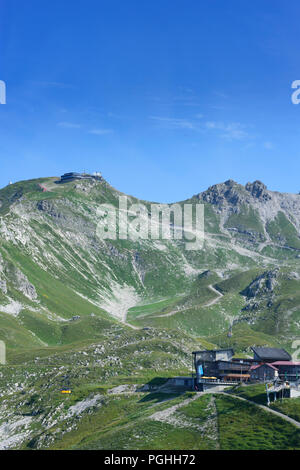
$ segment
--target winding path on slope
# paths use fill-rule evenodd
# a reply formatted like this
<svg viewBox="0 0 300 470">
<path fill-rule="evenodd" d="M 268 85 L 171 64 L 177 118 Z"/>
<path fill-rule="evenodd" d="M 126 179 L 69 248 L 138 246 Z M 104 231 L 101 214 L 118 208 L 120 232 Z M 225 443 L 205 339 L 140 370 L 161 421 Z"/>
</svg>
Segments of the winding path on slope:
<svg viewBox="0 0 300 470">
<path fill-rule="evenodd" d="M 138 317 L 141 318 L 145 317 L 154 318 L 162 318 L 169 317 L 182 312 L 188 310 L 193 307 L 189 306 L 186 306 L 181 309 L 177 309 L 172 311 L 165 314 L 157 315 L 145 315 Z M 209 285 L 208 288 L 217 295 L 217 297 L 211 301 L 204 305 L 200 306 L 205 308 L 216 304 L 225 295 L 213 287 L 213 285 Z M 137 330 L 142 329 L 141 327 L 137 327 L 127 322 L 127 310 L 125 316 L 125 317 L 122 323 L 133 329 Z"/>
<path fill-rule="evenodd" d="M 213 292 L 217 294 L 217 297 L 208 303 L 203 306 L 205 307 L 209 307 L 217 303 L 224 295 L 219 291 L 212 286 L 214 285 L 209 285 L 208 288 L 213 291 Z"/>
<path fill-rule="evenodd" d="M 239 400 L 249 403 L 262 409 L 267 412 L 271 413 L 279 417 L 292 424 L 298 428 L 300 429 L 300 422 L 299 422 L 288 416 L 269 407 L 264 405 L 259 404 L 255 402 L 236 395 L 224 392 L 220 392 L 208 391 L 206 392 L 201 392 L 204 393 L 211 393 L 223 395 L 232 397 Z"/>
<path fill-rule="evenodd" d="M 296 427 L 300 430 L 300 423 L 294 419 L 286 415 L 267 406 L 263 405 L 257 403 L 239 396 L 226 392 L 218 391 L 220 392 L 213 391 L 209 391 L 202 392 L 197 392 L 195 396 L 180 403 L 164 410 L 156 413 L 149 418 L 159 420 L 168 416 L 176 410 L 181 407 L 199 398 L 205 394 L 212 394 L 228 396 L 244 402 L 249 403 L 264 410 L 264 411 L 272 414 L 283 419 Z"/>
<path fill-rule="evenodd" d="M 223 294 L 214 288 L 213 285 L 209 285 L 208 288 L 218 295 L 217 296 L 217 297 L 211 301 L 204 305 L 200 305 L 200 307 L 205 307 L 203 308 L 209 307 L 215 304 L 220 301 L 224 294 Z M 188 310 L 192 308 L 192 306 L 187 306 L 180 309 L 174 310 L 165 314 L 152 316 L 150 317 L 154 318 L 160 318 L 169 317 L 182 312 Z"/>
<path fill-rule="evenodd" d="M 264 405 L 258 404 L 252 401 L 245 399 L 244 398 L 235 396 L 235 397 L 239 399 L 250 403 L 257 406 L 262 409 L 268 412 L 278 416 L 285 420 L 289 422 L 298 428 L 300 428 L 300 422 L 299 422 L 288 416 L 269 407 Z"/>
</svg>

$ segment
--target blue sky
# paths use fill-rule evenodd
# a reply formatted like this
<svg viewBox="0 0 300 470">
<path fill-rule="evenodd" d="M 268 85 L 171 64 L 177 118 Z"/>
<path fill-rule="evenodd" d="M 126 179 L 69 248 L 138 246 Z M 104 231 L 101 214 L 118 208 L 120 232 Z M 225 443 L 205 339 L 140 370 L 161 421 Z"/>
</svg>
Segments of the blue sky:
<svg viewBox="0 0 300 470">
<path fill-rule="evenodd" d="M 264 0 L 243 1 L 239 0 L 151 0 L 59 0 L 0 0 L 0 78 L 7 84 L 7 105 L 0 105 L 0 187 L 5 186 L 8 182 L 44 176 L 55 176 L 67 171 L 101 171 L 110 184 L 122 191 L 147 200 L 167 202 L 182 200 L 205 189 L 211 185 L 231 178 L 243 184 L 260 178 L 272 190 L 295 192 L 300 191 L 300 107 L 291 103 L 291 83 L 300 77 L 299 40 L 299 20 L 300 6 L 298 1 Z"/>
</svg>

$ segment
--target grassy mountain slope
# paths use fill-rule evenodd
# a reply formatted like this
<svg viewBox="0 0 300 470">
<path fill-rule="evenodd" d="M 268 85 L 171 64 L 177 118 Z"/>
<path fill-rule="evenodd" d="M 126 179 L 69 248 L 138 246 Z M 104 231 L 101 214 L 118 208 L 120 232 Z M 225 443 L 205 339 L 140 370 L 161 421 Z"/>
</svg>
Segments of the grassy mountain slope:
<svg viewBox="0 0 300 470">
<path fill-rule="evenodd" d="M 178 328 L 196 336 L 208 337 L 225 334 L 233 323 L 245 322 L 259 341 L 259 332 L 273 335 L 288 344 L 297 336 L 299 316 L 299 267 L 298 256 L 300 197 L 269 192 L 262 183 L 256 182 L 245 187 L 230 181 L 211 187 L 207 191 L 179 204 L 200 202 L 205 204 L 205 241 L 203 250 L 187 251 L 182 240 L 101 240 L 97 237 L 98 209 L 100 203 L 108 203 L 117 207 L 120 194 L 105 181 L 77 181 L 64 184 L 55 184 L 56 178 L 45 178 L 17 183 L 0 190 L 0 313 L 14 328 L 14 335 L 9 336 L 9 330 L 0 330 L 0 335 L 9 347 L 17 346 L 22 348 L 25 340 L 16 343 L 14 337 L 17 333 L 32 338 L 32 347 L 72 342 L 73 334 L 63 332 L 76 330 L 76 325 L 62 325 L 76 316 L 85 317 L 96 316 L 107 322 L 118 320 L 131 322 L 134 327 Z M 279 269 L 278 279 L 272 288 L 248 297 L 244 293 L 254 279 L 277 268 Z M 96 338 L 98 333 L 94 327 L 86 325 L 82 333 L 84 338 Z M 129 204 L 143 202 L 150 211 L 150 203 L 129 197 Z M 286 250 L 290 254 L 283 260 L 277 250 Z"/>
<path fill-rule="evenodd" d="M 0 339 L 6 342 L 8 365 L 0 368 L 0 389 L 3 411 L 0 417 L 0 446 L 31 448 L 113 448 L 120 441 L 125 448 L 161 448 L 180 448 L 183 442 L 193 448 L 241 448 L 241 440 L 226 432 L 227 419 L 235 419 L 235 412 L 226 398 L 216 397 L 212 402 L 201 399 L 181 408 L 177 421 L 148 420 L 143 418 L 187 398 L 154 396 L 145 391 L 128 394 L 108 393 L 108 389 L 121 385 L 150 383 L 177 374 L 191 374 L 191 350 L 233 346 L 239 354 L 249 354 L 252 345 L 282 346 L 292 351 L 292 342 L 299 338 L 300 306 L 300 217 L 300 196 L 270 192 L 261 182 L 248 183 L 245 187 L 230 180 L 180 203 L 203 203 L 205 208 L 205 238 L 203 250 L 187 251 L 183 240 L 102 240 L 97 236 L 98 208 L 103 202 L 117 207 L 120 194 L 105 181 L 78 181 L 56 185 L 57 178 L 42 178 L 14 184 L 0 190 Z M 289 441 L 290 429 L 283 428 L 282 445 L 266 432 L 271 423 L 267 418 L 259 428 L 260 414 L 248 424 L 247 409 L 241 405 L 239 426 L 246 426 L 245 442 L 249 448 L 254 445 L 250 435 L 257 433 L 262 448 L 298 447 L 298 442 Z M 71 397 L 62 397 L 59 390 L 66 374 L 71 382 L 73 393 Z M 207 407 L 220 431 L 217 437 L 214 426 L 207 428 L 201 417 Z M 151 203 L 129 196 L 128 204 L 143 203 L 150 212 Z M 123 428 L 127 430 L 127 441 L 121 439 Z M 178 432 L 178 423 L 182 423 L 184 434 Z M 7 420 L 11 427 L 1 428 Z"/>
</svg>

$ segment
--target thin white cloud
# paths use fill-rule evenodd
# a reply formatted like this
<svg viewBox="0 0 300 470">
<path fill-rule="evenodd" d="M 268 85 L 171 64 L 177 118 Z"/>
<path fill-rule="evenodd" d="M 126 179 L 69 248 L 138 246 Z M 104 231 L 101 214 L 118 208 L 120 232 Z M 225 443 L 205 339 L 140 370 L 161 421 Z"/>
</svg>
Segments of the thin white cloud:
<svg viewBox="0 0 300 470">
<path fill-rule="evenodd" d="M 83 126 L 80 124 L 68 121 L 58 122 L 57 126 L 66 129 L 84 129 L 90 134 L 101 136 L 111 134 L 114 132 L 112 129 L 106 128 L 93 128 L 89 130 L 88 131 L 87 126 Z"/>
<path fill-rule="evenodd" d="M 120 115 L 112 112 L 108 112 L 107 115 L 109 118 L 120 119 L 121 119 L 124 117 Z"/>
<path fill-rule="evenodd" d="M 213 121 L 207 121 L 205 124 L 206 128 L 209 129 L 214 129 L 219 128 L 218 125 L 219 124 Z"/>
<path fill-rule="evenodd" d="M 67 122 L 59 122 L 57 125 L 60 127 L 68 129 L 77 129 L 81 128 L 81 125 L 77 123 Z"/>
<path fill-rule="evenodd" d="M 218 131 L 220 137 L 230 140 L 243 140 L 251 137 L 247 131 L 245 130 L 245 126 L 238 122 L 228 123 L 219 122 L 215 121 L 207 121 L 205 124 L 206 129 Z"/>
<path fill-rule="evenodd" d="M 195 130 L 196 128 L 196 124 L 191 120 L 183 118 L 174 118 L 166 117 L 154 116 L 150 116 L 149 119 L 156 121 L 158 124 L 164 127 L 171 129 L 186 129 Z"/>
<path fill-rule="evenodd" d="M 180 118 L 160 116 L 149 116 L 149 118 L 157 123 L 160 127 L 173 130 L 179 129 L 186 130 L 186 129 L 197 132 L 214 132 L 219 137 L 231 141 L 253 140 L 253 136 L 249 134 L 245 126 L 238 122 L 232 122 L 226 123 L 219 121 L 207 121 L 203 122 L 202 120 L 204 116 L 202 114 L 198 114 L 191 118 Z"/>
<path fill-rule="evenodd" d="M 196 107 L 201 108 L 201 101 L 200 97 L 196 94 L 194 90 L 188 87 L 184 86 L 178 86 L 175 94 L 171 93 L 167 93 L 163 96 L 158 96 L 148 95 L 147 98 L 161 105 L 181 107 Z"/>
<path fill-rule="evenodd" d="M 220 98 L 225 99 L 229 99 L 229 95 L 221 91 L 216 91 L 216 89 L 213 93 Z"/>
<path fill-rule="evenodd" d="M 273 143 L 269 141 L 267 141 L 263 143 L 264 148 L 268 150 L 272 150 L 274 147 Z"/>
<path fill-rule="evenodd" d="M 89 130 L 89 133 L 95 135 L 100 135 L 98 136 L 110 134 L 114 132 L 112 129 L 104 129 L 100 128 L 102 129 L 93 129 Z"/>
</svg>

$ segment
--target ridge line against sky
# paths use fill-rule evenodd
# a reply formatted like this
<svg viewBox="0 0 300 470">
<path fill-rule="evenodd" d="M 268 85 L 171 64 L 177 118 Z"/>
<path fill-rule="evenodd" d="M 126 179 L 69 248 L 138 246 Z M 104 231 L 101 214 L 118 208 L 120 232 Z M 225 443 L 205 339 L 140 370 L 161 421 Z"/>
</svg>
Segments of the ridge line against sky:
<svg viewBox="0 0 300 470">
<path fill-rule="evenodd" d="M 26 5 L 15 0 L 0 0 L 0 79 L 5 81 L 7 88 L 7 105 L 0 105 L 0 188 L 12 181 L 36 178 L 42 175 L 59 175 L 69 171 L 101 171 L 112 186 L 127 194 L 133 194 L 140 199 L 167 202 L 184 200 L 216 183 L 232 179 L 244 185 L 249 181 L 262 180 L 270 190 L 297 194 L 300 165 L 298 138 L 300 127 L 300 107 L 291 103 L 291 83 L 300 77 L 300 69 L 296 51 L 299 40 L 297 14 L 300 10 L 299 2 L 293 0 L 287 5 L 275 0 L 271 9 L 269 0 L 246 2 L 238 0 L 189 1 L 184 4 L 178 0 L 142 4 L 136 0 L 101 2 L 95 0 L 53 1 L 43 5 L 37 0 L 27 0 Z"/>
</svg>

